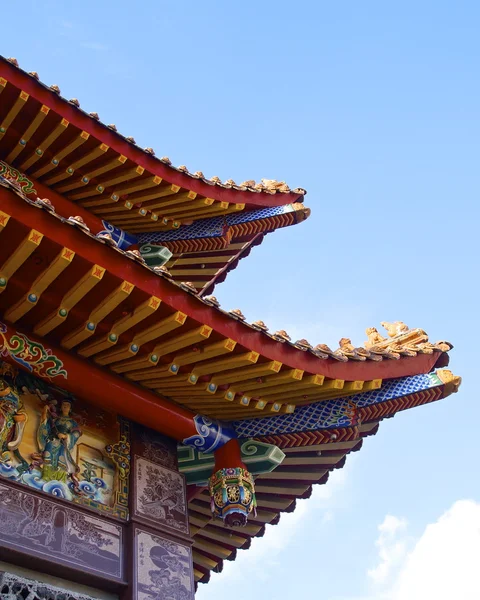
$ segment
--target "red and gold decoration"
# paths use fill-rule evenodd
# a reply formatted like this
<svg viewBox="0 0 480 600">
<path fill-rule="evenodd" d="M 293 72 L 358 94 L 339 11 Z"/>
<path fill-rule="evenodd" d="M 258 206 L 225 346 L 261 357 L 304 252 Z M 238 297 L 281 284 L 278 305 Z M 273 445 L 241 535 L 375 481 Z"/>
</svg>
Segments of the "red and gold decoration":
<svg viewBox="0 0 480 600">
<path fill-rule="evenodd" d="M 222 519 L 227 527 L 238 527 L 246 525 L 250 513 L 256 514 L 256 501 L 253 477 L 247 470 L 241 467 L 227 468 L 218 470 L 210 477 L 209 484 L 209 490 L 211 498 L 211 507 L 213 515 Z"/>
<path fill-rule="evenodd" d="M 310 216 L 303 189 L 272 180 L 236 182 L 173 166 L 167 157 L 157 158 L 152 148 L 139 148 L 133 138 L 121 135 L 114 124 L 103 124 L 96 113 L 83 112 L 79 100 L 62 98 L 58 86 L 41 84 L 38 74 L 22 72 L 15 59 L 0 59 L 0 546 L 37 558 L 45 571 L 61 578 L 63 568 L 80 582 L 88 571 L 101 591 L 112 591 L 130 599 L 142 594 L 193 600 L 194 581 L 202 582 L 265 531 L 266 524 L 277 524 L 282 513 L 294 511 L 297 499 L 309 498 L 314 484 L 326 483 L 331 470 L 343 467 L 346 457 L 377 431 L 380 421 L 402 410 L 439 400 L 457 391 L 461 380 L 446 369 L 452 345 L 444 341 L 432 343 L 422 329 L 410 328 L 401 321 L 383 323 L 387 336 L 371 326 L 363 346 L 344 336 L 336 348 L 303 339 L 294 341 L 285 330 L 271 332 L 263 321 L 248 322 L 240 309 L 225 310 L 210 292 L 272 231 L 299 223 Z M 254 463 L 251 440 L 261 445 L 276 444 L 277 458 L 267 467 Z M 184 455 L 191 457 L 186 481 L 181 467 Z"/>
</svg>

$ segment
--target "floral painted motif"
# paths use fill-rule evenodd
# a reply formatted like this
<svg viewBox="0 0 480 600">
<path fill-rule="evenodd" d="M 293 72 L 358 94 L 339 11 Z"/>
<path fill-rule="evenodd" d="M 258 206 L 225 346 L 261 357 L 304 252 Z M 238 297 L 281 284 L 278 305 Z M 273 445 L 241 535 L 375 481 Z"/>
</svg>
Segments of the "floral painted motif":
<svg viewBox="0 0 480 600">
<path fill-rule="evenodd" d="M 37 191 L 34 187 L 33 182 L 24 175 L 20 173 L 17 169 L 0 160 L 0 177 L 5 179 L 12 183 L 21 191 L 26 195 L 31 194 L 37 194 Z"/>
<path fill-rule="evenodd" d="M 8 336 L 7 331 L 7 326 L 0 322 L 0 356 L 13 358 L 16 362 L 36 375 L 49 378 L 50 380 L 57 377 L 62 377 L 67 379 L 68 375 L 61 360 L 53 354 L 51 350 L 45 347 L 40 343 L 35 342 L 29 339 L 26 335 L 18 333 Z"/>
</svg>

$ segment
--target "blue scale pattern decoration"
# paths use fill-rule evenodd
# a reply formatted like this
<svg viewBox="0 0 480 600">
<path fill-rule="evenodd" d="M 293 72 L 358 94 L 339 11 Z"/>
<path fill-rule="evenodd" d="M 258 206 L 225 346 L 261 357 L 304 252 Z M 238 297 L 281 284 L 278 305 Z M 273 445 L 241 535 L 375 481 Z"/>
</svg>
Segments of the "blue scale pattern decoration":
<svg viewBox="0 0 480 600">
<path fill-rule="evenodd" d="M 437 375 L 432 373 L 389 380 L 379 389 L 341 399 L 323 401 L 299 408 L 294 413 L 259 419 L 253 419 L 233 422 L 233 425 L 239 438 L 249 438 L 260 436 L 299 432 L 302 431 L 351 427 L 358 424 L 357 415 L 358 409 L 408 395 L 441 385 L 441 381 Z"/>
<path fill-rule="evenodd" d="M 138 234 L 138 240 L 140 244 L 149 243 L 157 243 L 201 238 L 220 237 L 225 234 L 225 228 L 235 225 L 285 214 L 295 212 L 295 207 L 291 204 L 281 206 L 264 208 L 257 210 L 227 215 L 224 217 L 216 217 L 197 221 L 191 225 L 185 225 L 176 230 L 142 233 Z"/>
</svg>

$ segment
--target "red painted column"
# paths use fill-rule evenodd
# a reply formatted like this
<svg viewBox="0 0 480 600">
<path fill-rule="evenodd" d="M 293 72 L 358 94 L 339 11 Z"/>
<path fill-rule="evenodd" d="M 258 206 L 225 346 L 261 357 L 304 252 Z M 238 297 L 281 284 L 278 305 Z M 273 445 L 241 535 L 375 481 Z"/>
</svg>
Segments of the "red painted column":
<svg viewBox="0 0 480 600">
<path fill-rule="evenodd" d="M 239 467 L 248 470 L 242 461 L 240 445 L 237 439 L 232 439 L 215 451 L 215 471 L 222 469 Z"/>
</svg>

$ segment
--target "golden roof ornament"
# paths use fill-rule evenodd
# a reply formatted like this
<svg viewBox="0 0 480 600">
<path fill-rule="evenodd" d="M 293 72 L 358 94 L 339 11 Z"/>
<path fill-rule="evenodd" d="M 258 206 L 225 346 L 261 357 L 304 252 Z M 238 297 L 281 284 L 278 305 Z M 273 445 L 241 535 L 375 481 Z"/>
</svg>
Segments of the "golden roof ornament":
<svg viewBox="0 0 480 600">
<path fill-rule="evenodd" d="M 96 238 L 100 240 L 106 244 L 112 247 L 117 247 L 117 243 L 116 242 L 109 233 L 105 232 L 101 232 L 96 235 Z"/>
<path fill-rule="evenodd" d="M 305 339 L 299 339 L 301 340 L 297 340 L 294 345 L 299 348 L 306 351 L 307 350 L 312 350 L 313 348 L 313 346 Z"/>
<path fill-rule="evenodd" d="M 42 198 L 44 199 L 37 198 L 36 203 L 47 209 L 50 212 L 55 212 L 55 208 L 51 201 L 47 198 Z"/>
<path fill-rule="evenodd" d="M 108 127 L 108 128 L 115 132 L 117 132 L 117 128 L 115 124 L 110 124 L 106 126 Z"/>
<path fill-rule="evenodd" d="M 436 374 L 445 386 L 446 391 L 446 395 L 458 392 L 460 386 L 462 382 L 461 377 L 454 375 L 450 370 L 446 369 L 436 370 Z"/>
<path fill-rule="evenodd" d="M 153 271 L 158 274 L 161 274 L 166 276 L 171 277 L 171 275 L 169 271 L 165 265 L 159 265 L 152 267 Z"/>
<path fill-rule="evenodd" d="M 186 281 L 187 282 L 182 282 L 180 283 L 180 287 L 181 287 L 188 290 L 189 291 L 197 292 L 197 288 L 195 286 L 192 282 Z"/>
<path fill-rule="evenodd" d="M 273 335 L 274 338 L 281 342 L 290 342 L 291 338 L 285 330 L 280 330 L 276 332 Z"/>
<path fill-rule="evenodd" d="M 268 330 L 268 328 L 265 323 L 261 320 L 258 320 L 250 324 L 252 327 L 263 332 L 267 332 Z"/>
<path fill-rule="evenodd" d="M 240 309 L 234 309 L 230 311 L 229 310 L 229 314 L 242 321 L 245 321 L 245 317 Z"/>
<path fill-rule="evenodd" d="M 218 308 L 219 306 L 220 308 L 220 303 L 216 297 L 212 295 L 211 295 L 203 297 L 205 298 L 202 299 L 209 304 L 214 306 Z"/>
<path fill-rule="evenodd" d="M 76 226 L 78 226 L 84 230 L 89 232 L 90 230 L 84 220 L 81 216 L 70 216 L 67 220 L 67 221 Z"/>
<path fill-rule="evenodd" d="M 125 138 L 126 140 L 127 141 L 132 144 L 136 144 L 136 141 L 134 137 L 133 136 L 129 136 Z"/>
<path fill-rule="evenodd" d="M 8 57 L 10 58 L 7 58 L 7 61 L 14 65 L 15 67 L 19 68 L 19 64 L 16 58 L 12 57 Z"/>
<path fill-rule="evenodd" d="M 160 160 L 164 163 L 168 165 L 170 165 L 172 164 L 171 161 L 168 156 L 162 156 Z"/>
<path fill-rule="evenodd" d="M 78 108 L 80 108 L 80 103 L 78 99 L 77 98 L 73 98 L 69 100 L 69 104 L 70 103 Z"/>
<path fill-rule="evenodd" d="M 289 186 L 283 181 L 279 181 L 271 179 L 263 179 L 260 181 L 264 184 L 265 189 L 272 193 L 278 192 L 283 193 L 289 192 L 290 190 Z"/>
<path fill-rule="evenodd" d="M 142 264 L 145 264 L 145 261 L 141 254 L 139 250 L 136 249 L 132 250 L 126 250 L 124 254 L 128 256 L 132 259 Z"/>
<path fill-rule="evenodd" d="M 94 112 L 90 112 L 89 115 L 92 118 L 98 121 L 100 120 L 98 113 Z"/>
<path fill-rule="evenodd" d="M 447 342 L 443 341 L 433 344 L 428 340 L 428 336 L 423 329 L 409 329 L 407 325 L 400 321 L 392 323 L 382 321 L 382 325 L 387 331 L 389 338 L 383 337 L 375 327 L 366 328 L 367 340 L 364 344 L 365 348 L 372 354 L 382 355 L 389 358 L 397 359 L 401 356 L 406 356 L 415 357 L 418 353 L 431 354 L 434 352 L 448 352 L 453 346 Z"/>
<path fill-rule="evenodd" d="M 60 87 L 54 84 L 50 86 L 50 90 L 59 95 L 60 95 L 61 92 Z"/>
<path fill-rule="evenodd" d="M 153 156 L 155 155 L 155 152 L 153 148 L 152 147 L 148 147 L 144 149 L 144 152 Z"/>
<path fill-rule="evenodd" d="M 370 327 L 366 329 L 366 333 L 368 338 L 364 344 L 365 348 L 369 349 L 378 344 L 387 341 L 378 331 L 375 327 Z"/>
<path fill-rule="evenodd" d="M 27 73 L 32 77 L 38 81 L 40 80 L 40 78 L 38 73 L 34 71 Z"/>
<path fill-rule="evenodd" d="M 351 359 L 365 361 L 369 354 L 367 350 L 363 348 L 358 348 L 354 347 L 352 343 L 350 338 L 341 338 L 339 342 L 339 349 L 335 351 L 335 354 L 341 354 Z"/>
<path fill-rule="evenodd" d="M 389 337 L 394 337 L 409 330 L 408 326 L 404 322 L 398 321 L 393 323 L 385 322 L 381 322 L 382 327 L 387 331 Z"/>
</svg>

